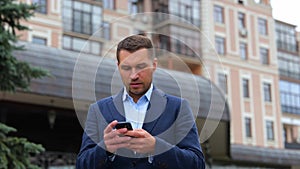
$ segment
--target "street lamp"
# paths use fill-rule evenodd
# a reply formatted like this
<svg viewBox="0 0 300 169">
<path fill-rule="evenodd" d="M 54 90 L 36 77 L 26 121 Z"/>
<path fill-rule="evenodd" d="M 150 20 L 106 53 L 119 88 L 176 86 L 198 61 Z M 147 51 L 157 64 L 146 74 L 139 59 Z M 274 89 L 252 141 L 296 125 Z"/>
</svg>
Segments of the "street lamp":
<svg viewBox="0 0 300 169">
<path fill-rule="evenodd" d="M 53 129 L 55 123 L 56 115 L 56 111 L 52 109 L 48 111 L 48 118 L 49 124 L 51 129 Z"/>
</svg>

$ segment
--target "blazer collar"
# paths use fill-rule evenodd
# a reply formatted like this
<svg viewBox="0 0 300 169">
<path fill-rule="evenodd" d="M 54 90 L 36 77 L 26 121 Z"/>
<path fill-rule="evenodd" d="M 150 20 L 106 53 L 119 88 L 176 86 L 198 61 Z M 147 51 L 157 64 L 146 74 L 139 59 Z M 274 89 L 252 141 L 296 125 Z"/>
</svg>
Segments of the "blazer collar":
<svg viewBox="0 0 300 169">
<path fill-rule="evenodd" d="M 166 106 L 167 100 L 164 92 L 163 92 L 155 87 L 153 87 L 153 91 L 151 95 L 150 104 L 149 102 L 148 108 L 144 121 L 143 129 L 147 130 L 148 132 L 152 131 L 152 130 L 160 116 L 164 111 Z M 122 89 L 117 95 L 113 96 L 113 102 L 115 107 L 118 112 L 119 113 L 113 113 L 113 118 L 119 121 L 126 121 L 125 114 L 122 98 L 123 96 L 123 90 L 125 89 Z"/>
</svg>

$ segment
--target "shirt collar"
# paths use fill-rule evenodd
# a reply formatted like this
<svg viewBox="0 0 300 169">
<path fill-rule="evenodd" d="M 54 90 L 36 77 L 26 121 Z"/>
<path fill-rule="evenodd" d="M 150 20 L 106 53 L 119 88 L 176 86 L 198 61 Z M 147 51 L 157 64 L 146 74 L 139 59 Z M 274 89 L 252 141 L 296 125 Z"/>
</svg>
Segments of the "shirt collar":
<svg viewBox="0 0 300 169">
<path fill-rule="evenodd" d="M 151 82 L 150 88 L 148 90 L 141 98 L 146 97 L 146 98 L 149 102 L 152 94 L 153 89 L 153 85 Z M 125 87 L 124 86 L 123 97 L 122 98 L 124 102 L 127 98 L 131 98 L 131 97 L 128 93 Z"/>
</svg>

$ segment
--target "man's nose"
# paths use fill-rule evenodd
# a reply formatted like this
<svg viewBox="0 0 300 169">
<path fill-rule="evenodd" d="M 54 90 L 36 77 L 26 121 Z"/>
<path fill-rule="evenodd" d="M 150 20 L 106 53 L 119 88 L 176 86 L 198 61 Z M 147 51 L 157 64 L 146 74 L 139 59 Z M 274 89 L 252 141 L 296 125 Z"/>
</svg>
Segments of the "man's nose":
<svg viewBox="0 0 300 169">
<path fill-rule="evenodd" d="M 134 67 L 131 72 L 130 77 L 131 79 L 135 79 L 138 78 L 138 73 L 139 73 Z"/>
</svg>

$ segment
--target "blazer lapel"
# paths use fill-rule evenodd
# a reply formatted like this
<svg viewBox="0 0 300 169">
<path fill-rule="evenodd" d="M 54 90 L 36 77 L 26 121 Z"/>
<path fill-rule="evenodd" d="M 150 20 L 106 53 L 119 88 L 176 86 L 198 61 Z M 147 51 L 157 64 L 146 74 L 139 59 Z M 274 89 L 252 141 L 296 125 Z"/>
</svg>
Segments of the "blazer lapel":
<svg viewBox="0 0 300 169">
<path fill-rule="evenodd" d="M 117 95 L 113 96 L 113 104 L 115 112 L 112 112 L 112 114 L 113 120 L 122 121 L 126 121 L 124 107 L 122 99 L 123 94 L 123 90 L 125 89 L 122 89 Z"/>
<path fill-rule="evenodd" d="M 167 100 L 165 96 L 165 92 L 164 94 L 161 90 L 154 88 L 151 96 L 150 101 L 146 115 L 144 120 L 143 129 L 148 130 L 146 131 L 151 132 L 161 115 L 164 111 L 166 106 Z"/>
</svg>

